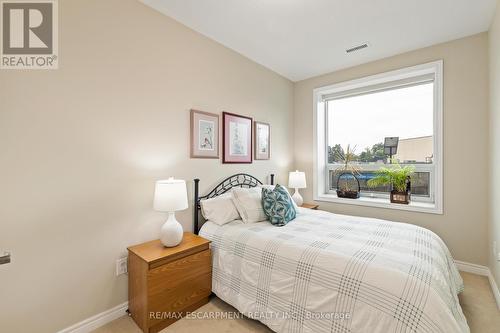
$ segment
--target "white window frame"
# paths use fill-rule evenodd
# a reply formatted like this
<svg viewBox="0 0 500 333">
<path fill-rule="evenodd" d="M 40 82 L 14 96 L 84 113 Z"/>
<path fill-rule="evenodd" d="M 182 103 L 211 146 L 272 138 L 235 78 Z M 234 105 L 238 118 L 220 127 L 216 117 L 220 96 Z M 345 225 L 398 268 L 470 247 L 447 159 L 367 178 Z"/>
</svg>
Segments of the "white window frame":
<svg viewBox="0 0 500 333">
<path fill-rule="evenodd" d="M 439 214 L 443 214 L 443 60 L 433 62 L 353 80 L 318 88 L 313 90 L 313 121 L 314 127 L 313 131 L 314 153 L 313 186 L 313 199 L 319 201 L 403 210 Z M 434 124 L 433 161 L 432 165 L 428 164 L 419 165 L 416 171 L 422 171 L 432 169 L 430 183 L 430 190 L 431 200 L 417 197 L 408 205 L 390 203 L 389 199 L 379 195 L 373 196 L 365 195 L 358 199 L 350 199 L 340 198 L 328 188 L 328 170 L 335 167 L 327 164 L 327 114 L 325 96 L 335 94 L 346 94 L 350 91 L 368 90 L 375 85 L 380 86 L 386 84 L 390 86 L 391 82 L 413 79 L 430 74 L 434 75 L 434 105 L 433 120 Z"/>
</svg>

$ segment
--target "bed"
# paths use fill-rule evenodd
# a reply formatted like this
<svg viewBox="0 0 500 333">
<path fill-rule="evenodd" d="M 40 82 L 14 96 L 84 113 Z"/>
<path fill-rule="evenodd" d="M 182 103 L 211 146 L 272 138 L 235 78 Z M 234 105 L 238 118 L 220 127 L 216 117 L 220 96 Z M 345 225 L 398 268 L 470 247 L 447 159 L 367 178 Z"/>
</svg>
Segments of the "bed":
<svg viewBox="0 0 500 333">
<path fill-rule="evenodd" d="M 213 265 L 212 291 L 220 298 L 233 306 L 244 315 L 260 321 L 276 332 L 470 332 L 456 295 L 463 290 L 463 283 L 448 249 L 442 240 L 431 231 L 414 225 L 367 218 L 341 215 L 299 208 L 297 218 L 285 226 L 277 228 L 268 222 L 250 223 L 234 221 L 223 226 L 208 221 L 201 223 L 198 211 L 200 200 L 213 197 L 229 191 L 233 187 L 254 187 L 262 183 L 254 177 L 240 174 L 228 178 L 203 197 L 198 195 L 199 180 L 195 180 L 195 232 L 212 241 Z"/>
</svg>

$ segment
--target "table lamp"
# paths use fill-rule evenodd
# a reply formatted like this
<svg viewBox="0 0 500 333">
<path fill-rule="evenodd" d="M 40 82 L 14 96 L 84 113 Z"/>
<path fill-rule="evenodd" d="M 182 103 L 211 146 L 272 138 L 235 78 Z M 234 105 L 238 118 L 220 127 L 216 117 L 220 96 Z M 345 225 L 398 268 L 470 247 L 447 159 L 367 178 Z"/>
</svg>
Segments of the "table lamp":
<svg viewBox="0 0 500 333">
<path fill-rule="evenodd" d="M 167 247 L 173 247 L 177 245 L 182 241 L 183 233 L 183 229 L 181 225 L 175 218 L 175 211 L 180 211 L 188 208 L 187 191 L 185 181 L 172 178 L 165 180 L 160 180 L 156 182 L 154 198 L 154 209 L 157 211 L 168 212 L 168 218 L 162 227 L 160 233 L 160 239 L 162 244 Z"/>
<path fill-rule="evenodd" d="M 305 174 L 304 172 L 300 172 L 297 170 L 294 172 L 290 172 L 289 175 L 289 182 L 288 187 L 290 188 L 294 188 L 295 190 L 294 194 L 293 194 L 292 198 L 297 205 L 297 206 L 301 206 L 303 203 L 303 199 L 298 190 L 302 188 L 306 188 L 306 179 Z"/>
</svg>

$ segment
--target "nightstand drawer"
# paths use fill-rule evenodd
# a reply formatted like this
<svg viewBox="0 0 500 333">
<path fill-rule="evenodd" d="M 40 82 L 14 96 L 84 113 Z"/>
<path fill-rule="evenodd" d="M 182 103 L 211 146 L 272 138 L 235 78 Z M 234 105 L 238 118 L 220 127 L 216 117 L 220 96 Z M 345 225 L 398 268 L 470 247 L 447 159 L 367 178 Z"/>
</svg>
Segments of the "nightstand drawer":
<svg viewBox="0 0 500 333">
<path fill-rule="evenodd" d="M 167 289 L 176 289 L 176 285 L 181 283 L 183 281 L 204 274 L 211 272 L 211 254 L 210 249 L 208 249 L 174 261 L 159 267 L 149 270 L 148 275 L 149 295 L 152 296 L 158 292 Z"/>
<path fill-rule="evenodd" d="M 166 314 L 176 312 L 180 312 L 190 305 L 207 298 L 211 293 L 211 254 L 210 249 L 208 249 L 174 261 L 162 266 L 149 270 L 147 275 L 148 297 L 148 309 L 150 313 L 159 312 Z M 149 318 L 149 328 L 161 321 L 160 319 Z"/>
<path fill-rule="evenodd" d="M 211 294 L 212 278 L 211 252 L 209 247 L 210 241 L 185 231 L 182 242 L 174 247 L 164 247 L 160 240 L 156 240 L 128 247 L 129 255 L 128 259 L 129 269 L 129 313 L 144 333 L 157 333 L 180 318 L 180 314 L 184 315 L 197 309 L 207 303 Z"/>
</svg>

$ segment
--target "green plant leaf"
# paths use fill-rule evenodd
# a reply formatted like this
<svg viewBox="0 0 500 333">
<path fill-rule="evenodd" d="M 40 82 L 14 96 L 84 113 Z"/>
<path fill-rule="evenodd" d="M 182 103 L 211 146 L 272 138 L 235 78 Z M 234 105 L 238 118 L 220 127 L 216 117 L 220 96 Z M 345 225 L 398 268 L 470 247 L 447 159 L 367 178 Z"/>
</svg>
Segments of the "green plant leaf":
<svg viewBox="0 0 500 333">
<path fill-rule="evenodd" d="M 406 192 L 406 185 L 407 179 L 413 175 L 415 171 L 415 166 L 407 166 L 401 167 L 401 164 L 396 163 L 389 168 L 383 167 L 376 171 L 376 176 L 368 181 L 367 184 L 370 187 L 375 187 L 385 185 L 391 185 L 397 191 L 402 192 Z"/>
</svg>

